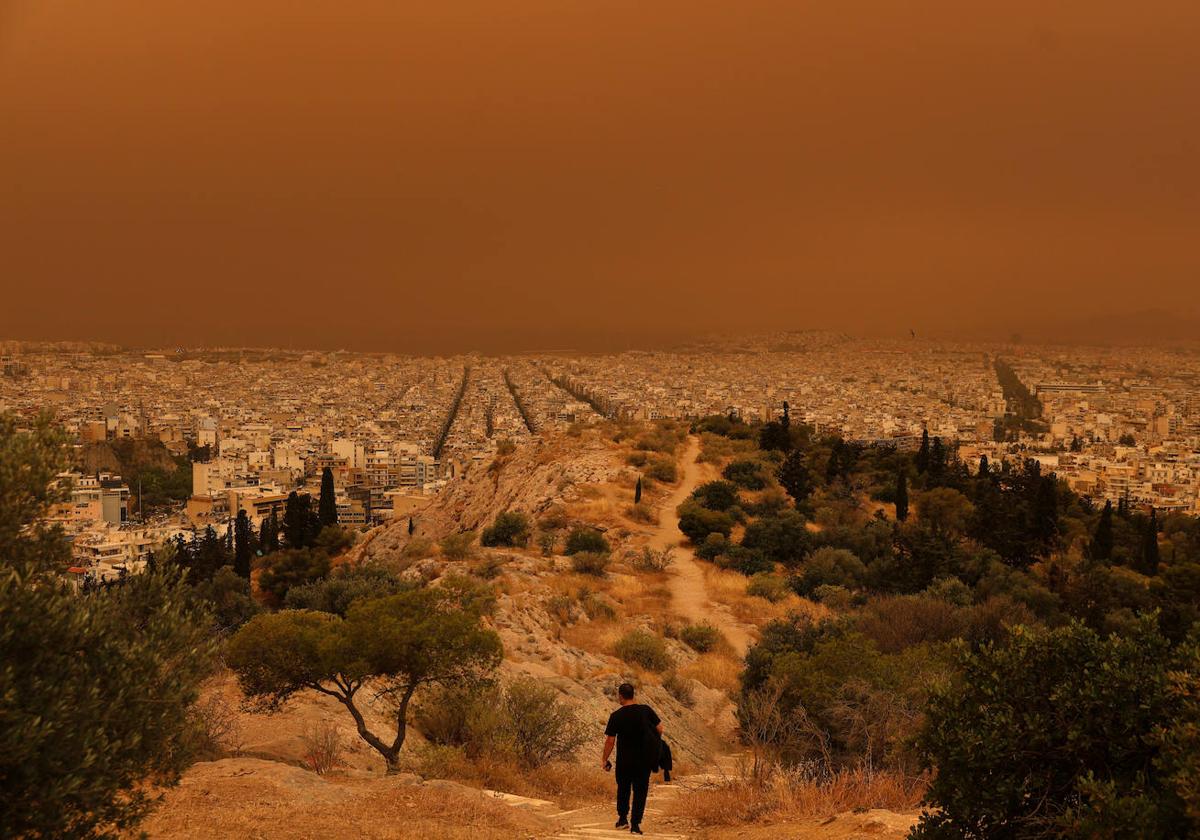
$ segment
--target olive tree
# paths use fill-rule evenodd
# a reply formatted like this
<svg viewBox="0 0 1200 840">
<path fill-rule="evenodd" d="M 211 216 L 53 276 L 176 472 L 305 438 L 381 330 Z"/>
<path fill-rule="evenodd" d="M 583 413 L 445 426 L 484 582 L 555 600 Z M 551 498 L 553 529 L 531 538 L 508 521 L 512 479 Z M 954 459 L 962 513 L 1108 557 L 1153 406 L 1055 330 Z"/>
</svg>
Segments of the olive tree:
<svg viewBox="0 0 1200 840">
<path fill-rule="evenodd" d="M 395 772 L 405 739 L 409 706 L 416 691 L 425 686 L 462 684 L 478 678 L 498 666 L 503 651 L 498 635 L 482 626 L 479 611 L 463 603 L 454 590 L 431 587 L 353 603 L 343 618 L 333 614 L 303 610 L 288 610 L 254 618 L 229 641 L 227 659 L 245 693 L 270 704 L 280 704 L 298 692 L 310 690 L 329 695 L 342 704 L 354 720 L 359 736 L 384 758 L 389 772 Z M 377 734 L 368 727 L 363 714 L 361 691 L 366 690 L 388 705 L 396 733 Z"/>
</svg>

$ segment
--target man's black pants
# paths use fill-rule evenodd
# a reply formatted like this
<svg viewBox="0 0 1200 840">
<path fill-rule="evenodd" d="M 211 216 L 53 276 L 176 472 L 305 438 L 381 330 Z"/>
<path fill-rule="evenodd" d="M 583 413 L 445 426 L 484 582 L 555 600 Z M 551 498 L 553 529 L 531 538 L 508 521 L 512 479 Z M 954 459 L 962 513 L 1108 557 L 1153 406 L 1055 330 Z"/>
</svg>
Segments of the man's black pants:
<svg viewBox="0 0 1200 840">
<path fill-rule="evenodd" d="M 628 815 L 630 823 L 635 826 L 639 826 L 642 820 L 646 804 L 650 775 L 650 768 L 642 769 L 625 770 L 618 768 L 616 772 L 617 794 L 617 808 L 618 816 L 624 818 Z M 630 807 L 630 798 L 632 792 L 632 811 Z"/>
</svg>

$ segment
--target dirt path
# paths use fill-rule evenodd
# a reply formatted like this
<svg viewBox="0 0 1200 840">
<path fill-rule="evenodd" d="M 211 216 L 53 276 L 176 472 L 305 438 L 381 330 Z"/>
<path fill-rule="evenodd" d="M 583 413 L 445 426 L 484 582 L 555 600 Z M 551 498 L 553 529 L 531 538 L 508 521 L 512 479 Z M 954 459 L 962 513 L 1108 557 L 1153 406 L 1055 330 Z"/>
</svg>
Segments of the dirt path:
<svg viewBox="0 0 1200 840">
<path fill-rule="evenodd" d="M 699 451 L 699 438 L 690 435 L 682 461 L 682 474 L 678 485 L 659 506 L 660 522 L 651 535 L 648 545 L 657 550 L 674 549 L 669 581 L 675 611 L 691 621 L 709 621 L 722 631 L 739 656 L 744 655 L 753 640 L 747 628 L 736 620 L 723 606 L 712 603 L 708 594 L 703 570 L 678 527 L 675 510 L 699 484 L 716 477 L 711 467 L 696 461 Z"/>
</svg>

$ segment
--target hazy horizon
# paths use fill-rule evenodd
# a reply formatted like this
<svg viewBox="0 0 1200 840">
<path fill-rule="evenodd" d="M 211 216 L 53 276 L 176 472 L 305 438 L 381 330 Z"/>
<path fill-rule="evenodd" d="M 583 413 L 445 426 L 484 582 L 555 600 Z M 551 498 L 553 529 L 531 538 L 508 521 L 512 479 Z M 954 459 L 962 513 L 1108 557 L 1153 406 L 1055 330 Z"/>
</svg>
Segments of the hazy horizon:
<svg viewBox="0 0 1200 840">
<path fill-rule="evenodd" d="M 7 290 L 0 335 L 33 340 L 85 339 L 129 344 L 315 346 L 398 352 L 505 351 L 663 346 L 703 332 L 825 328 L 869 335 L 976 337 L 1089 335 L 1120 342 L 1126 316 L 1159 311 L 1167 332 L 1186 336 L 1200 313 L 1200 113 L 1193 104 L 1200 73 L 1200 7 L 1175 0 L 1154 0 L 1135 9 L 1111 0 L 1079 9 L 1024 0 L 992 9 L 934 0 L 903 6 L 878 0 L 814 8 L 767 0 L 739 4 L 559 4 L 543 0 L 434 6 L 358 0 L 327 7 L 265 2 L 64 4 L 14 0 L 0 9 L 0 242 Z M 1152 318 L 1132 332 L 1163 338 Z"/>
</svg>

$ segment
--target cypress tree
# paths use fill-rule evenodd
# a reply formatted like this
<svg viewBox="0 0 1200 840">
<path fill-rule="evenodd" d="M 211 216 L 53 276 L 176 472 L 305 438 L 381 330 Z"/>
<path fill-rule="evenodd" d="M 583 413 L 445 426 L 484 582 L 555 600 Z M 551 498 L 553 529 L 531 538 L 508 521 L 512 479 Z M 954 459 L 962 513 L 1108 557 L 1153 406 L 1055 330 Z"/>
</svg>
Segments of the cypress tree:
<svg viewBox="0 0 1200 840">
<path fill-rule="evenodd" d="M 932 441 L 929 453 L 928 462 L 928 470 L 931 476 L 939 480 L 944 474 L 947 463 L 947 452 L 940 436 L 935 436 Z"/>
<path fill-rule="evenodd" d="M 415 526 L 414 521 L 412 516 L 409 516 L 407 530 L 410 537 L 414 534 L 415 530 Z"/>
<path fill-rule="evenodd" d="M 246 579 L 250 579 L 251 563 L 251 556 L 253 552 L 252 539 L 252 526 L 245 510 L 240 508 L 234 523 L 234 561 L 233 566 L 236 573 Z"/>
<path fill-rule="evenodd" d="M 336 492 L 331 467 L 324 467 L 320 491 L 318 516 L 321 528 L 337 524 Z"/>
<path fill-rule="evenodd" d="M 801 451 L 793 450 L 786 458 L 779 468 L 777 475 L 779 482 L 793 499 L 797 506 L 801 505 L 813 491 L 811 479 Z"/>
<path fill-rule="evenodd" d="M 1111 560 L 1114 540 L 1112 519 L 1113 509 L 1110 499 L 1106 501 L 1092 539 L 1089 545 L 1089 555 L 1092 560 L 1107 562 Z"/>
<path fill-rule="evenodd" d="M 280 546 L 279 539 L 279 522 L 276 512 L 273 508 L 268 517 L 264 520 L 260 534 L 260 541 L 261 549 L 264 554 L 273 552 L 278 550 Z"/>
<path fill-rule="evenodd" d="M 990 475 L 990 464 L 986 454 L 982 454 L 980 459 L 978 473 L 979 478 L 988 478 Z"/>
<path fill-rule="evenodd" d="M 1152 576 L 1157 574 L 1160 558 L 1157 534 L 1158 528 L 1155 510 L 1152 506 L 1149 520 L 1143 534 L 1142 557 L 1142 573 Z"/>
<path fill-rule="evenodd" d="M 312 510 L 311 496 L 291 491 L 286 502 L 282 527 L 284 540 L 289 548 L 301 548 L 309 546 L 314 536 L 313 527 L 316 523 Z"/>
<path fill-rule="evenodd" d="M 897 479 L 895 495 L 895 501 L 896 519 L 902 523 L 907 520 L 909 511 L 909 503 L 907 483 L 907 478 L 904 471 L 900 470 L 897 474 Z"/>
<path fill-rule="evenodd" d="M 1043 549 L 1047 552 L 1053 549 L 1057 541 L 1059 531 L 1058 516 L 1057 480 L 1054 474 L 1039 478 L 1034 506 L 1034 532 Z"/>
<path fill-rule="evenodd" d="M 634 504 L 639 504 L 641 500 L 643 489 L 642 479 L 639 475 L 635 486 L 634 499 Z"/>
<path fill-rule="evenodd" d="M 930 440 L 927 428 L 922 431 L 922 438 L 920 447 L 916 456 L 915 462 L 918 473 L 923 474 L 928 470 L 930 458 Z"/>
<path fill-rule="evenodd" d="M 783 412 L 781 421 L 781 425 L 786 433 L 790 430 L 790 407 L 788 401 L 783 401 Z"/>
</svg>

